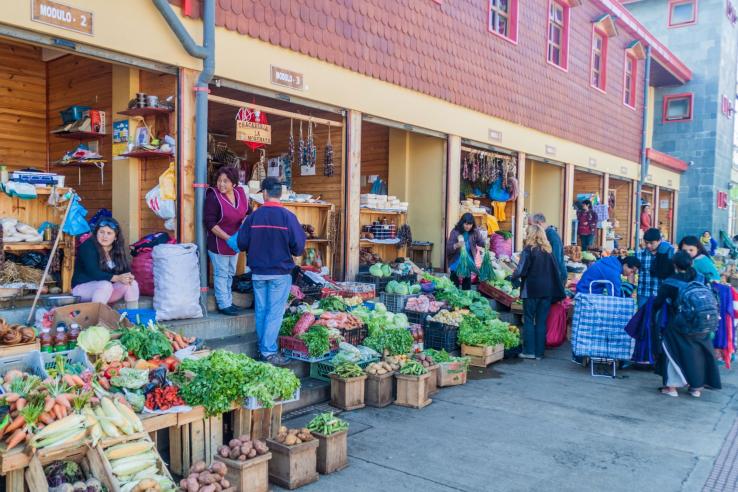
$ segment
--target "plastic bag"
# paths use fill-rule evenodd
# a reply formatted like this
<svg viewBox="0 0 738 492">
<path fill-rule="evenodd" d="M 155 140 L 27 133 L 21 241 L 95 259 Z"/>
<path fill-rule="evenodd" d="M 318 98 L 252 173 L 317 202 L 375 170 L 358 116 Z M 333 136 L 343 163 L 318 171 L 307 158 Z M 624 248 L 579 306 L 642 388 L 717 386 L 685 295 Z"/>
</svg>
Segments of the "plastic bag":
<svg viewBox="0 0 738 492">
<path fill-rule="evenodd" d="M 72 198 L 73 202 L 72 203 L 66 220 L 62 228 L 63 232 L 69 235 L 76 236 L 90 232 L 90 227 L 85 218 L 88 212 L 81 204 L 79 197 L 75 194 Z"/>
<path fill-rule="evenodd" d="M 148 206 L 157 216 L 165 221 L 164 225 L 166 229 L 175 230 L 176 226 L 175 217 L 176 219 L 176 205 L 174 200 L 167 200 L 162 198 L 160 185 L 157 185 L 147 193 L 145 198 Z"/>
<path fill-rule="evenodd" d="M 174 163 L 171 162 L 167 170 L 159 176 L 159 183 L 161 199 L 166 200 L 176 200 L 176 172 Z"/>
<path fill-rule="evenodd" d="M 203 314 L 200 304 L 200 287 L 198 254 L 196 245 L 192 244 L 157 245 L 153 250 L 153 265 L 155 289 L 153 303 L 158 321 L 164 320 L 202 318 Z"/>
</svg>

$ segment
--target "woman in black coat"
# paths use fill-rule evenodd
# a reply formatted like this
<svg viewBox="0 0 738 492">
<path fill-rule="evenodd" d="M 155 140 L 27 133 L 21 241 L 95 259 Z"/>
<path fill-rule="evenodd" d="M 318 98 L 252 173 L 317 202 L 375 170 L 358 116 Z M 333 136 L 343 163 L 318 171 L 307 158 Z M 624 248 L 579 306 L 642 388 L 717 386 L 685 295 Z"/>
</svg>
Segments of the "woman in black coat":
<svg viewBox="0 0 738 492">
<path fill-rule="evenodd" d="M 660 391 L 667 396 L 678 397 L 677 388 L 688 387 L 690 395 L 698 399 L 704 387 L 721 389 L 720 374 L 715 360 L 711 337 L 711 333 L 693 334 L 685 334 L 680 332 L 673 323 L 677 310 L 676 306 L 681 287 L 695 280 L 703 282 L 702 276 L 693 269 L 691 256 L 686 251 L 679 251 L 674 256 L 673 261 L 677 272 L 660 285 L 653 309 L 666 308 L 669 322 L 663 331 L 660 346 L 661 352 L 658 357 L 656 371 L 663 377 L 663 386 Z"/>
<path fill-rule="evenodd" d="M 552 254 L 552 248 L 546 237 L 544 229 L 538 225 L 529 225 L 526 234 L 525 247 L 521 255 L 518 266 L 512 277 L 513 281 L 521 284 L 520 296 L 523 301 L 524 320 L 523 333 L 523 349 L 520 357 L 526 359 L 541 359 L 544 355 L 546 336 L 546 321 L 551 304 L 557 302 L 565 297 L 556 261 Z"/>
</svg>

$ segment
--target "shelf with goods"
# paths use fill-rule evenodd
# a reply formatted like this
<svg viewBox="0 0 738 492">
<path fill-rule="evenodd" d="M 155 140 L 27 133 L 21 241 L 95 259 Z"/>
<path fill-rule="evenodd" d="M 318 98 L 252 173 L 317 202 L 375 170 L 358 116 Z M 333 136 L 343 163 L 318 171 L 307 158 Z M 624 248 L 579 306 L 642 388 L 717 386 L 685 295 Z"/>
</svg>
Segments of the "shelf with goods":
<svg viewBox="0 0 738 492">
<path fill-rule="evenodd" d="M 407 223 L 407 212 L 396 210 L 383 210 L 364 208 L 360 208 L 359 228 L 361 233 L 365 227 L 370 226 L 375 222 L 380 222 L 384 219 L 387 219 L 388 224 L 395 226 L 395 235 L 401 227 Z M 377 243 L 363 237 L 360 241 L 360 249 L 370 250 L 381 257 L 384 262 L 390 262 L 399 257 L 407 257 L 407 245 L 387 244 Z"/>
</svg>

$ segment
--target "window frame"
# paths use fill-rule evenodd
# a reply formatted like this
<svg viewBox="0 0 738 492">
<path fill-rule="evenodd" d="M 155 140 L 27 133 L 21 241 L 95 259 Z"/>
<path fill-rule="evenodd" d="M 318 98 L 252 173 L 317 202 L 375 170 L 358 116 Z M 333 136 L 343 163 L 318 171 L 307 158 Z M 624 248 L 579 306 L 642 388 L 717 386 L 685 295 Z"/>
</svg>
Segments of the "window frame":
<svg viewBox="0 0 738 492">
<path fill-rule="evenodd" d="M 668 5 L 668 20 L 667 27 L 671 29 L 672 28 L 676 28 L 685 27 L 697 24 L 698 16 L 698 0 L 669 0 Z M 693 15 L 691 20 L 682 22 L 674 23 L 672 19 L 673 8 L 678 5 L 682 5 L 683 4 L 692 4 L 692 13 Z"/>
<path fill-rule="evenodd" d="M 606 93 L 607 83 L 607 68 L 608 54 L 609 38 L 607 34 L 593 25 L 591 41 L 590 58 L 590 86 L 595 89 L 603 93 Z M 601 47 L 599 53 L 600 60 L 599 77 L 599 84 L 594 84 L 595 64 L 595 41 L 598 37 L 601 41 Z"/>
<path fill-rule="evenodd" d="M 690 92 L 688 93 L 672 94 L 664 95 L 662 111 L 662 123 L 674 123 L 692 121 L 694 114 L 694 94 Z M 687 117 L 678 119 L 668 119 L 667 116 L 669 103 L 674 100 L 681 99 L 686 99 L 689 101 L 689 113 Z"/>
<path fill-rule="evenodd" d="M 633 110 L 636 110 L 637 104 L 637 93 L 638 59 L 633 54 L 626 51 L 625 54 L 624 70 L 623 75 L 623 104 L 627 107 Z M 630 87 L 628 87 L 627 78 L 629 67 L 632 67 L 631 72 L 631 78 Z M 626 95 L 628 90 L 630 90 L 632 104 L 631 106 L 630 99 L 626 100 Z"/>
<path fill-rule="evenodd" d="M 570 6 L 565 0 L 548 0 L 547 14 L 546 45 L 546 59 L 547 63 L 565 72 L 568 72 L 569 66 L 569 50 L 570 28 Z M 560 60 L 561 64 L 556 63 L 550 58 L 551 36 L 551 10 L 553 5 L 556 5 L 562 9 L 563 15 L 563 21 L 561 29 Z"/>
<path fill-rule="evenodd" d="M 487 23 L 488 31 L 492 34 L 516 45 L 518 41 L 518 18 L 519 0 L 508 0 L 509 11 L 508 12 L 508 35 L 506 36 L 492 28 L 492 21 L 493 9 L 492 2 L 496 0 L 488 0 L 488 21 Z"/>
</svg>

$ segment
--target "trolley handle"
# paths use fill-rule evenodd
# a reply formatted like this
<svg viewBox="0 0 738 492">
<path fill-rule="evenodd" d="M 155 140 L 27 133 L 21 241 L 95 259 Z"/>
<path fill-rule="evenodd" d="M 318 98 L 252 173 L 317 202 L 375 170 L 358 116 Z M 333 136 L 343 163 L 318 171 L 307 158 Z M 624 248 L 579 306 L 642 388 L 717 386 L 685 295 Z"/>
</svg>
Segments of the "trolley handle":
<svg viewBox="0 0 738 492">
<path fill-rule="evenodd" d="M 592 281 L 589 286 L 589 293 L 592 294 L 592 286 L 596 284 L 602 284 L 609 285 L 611 290 L 608 292 L 611 292 L 614 297 L 614 285 L 611 281 L 605 280 L 595 280 L 597 281 Z M 606 289 L 605 292 L 607 292 Z"/>
</svg>

